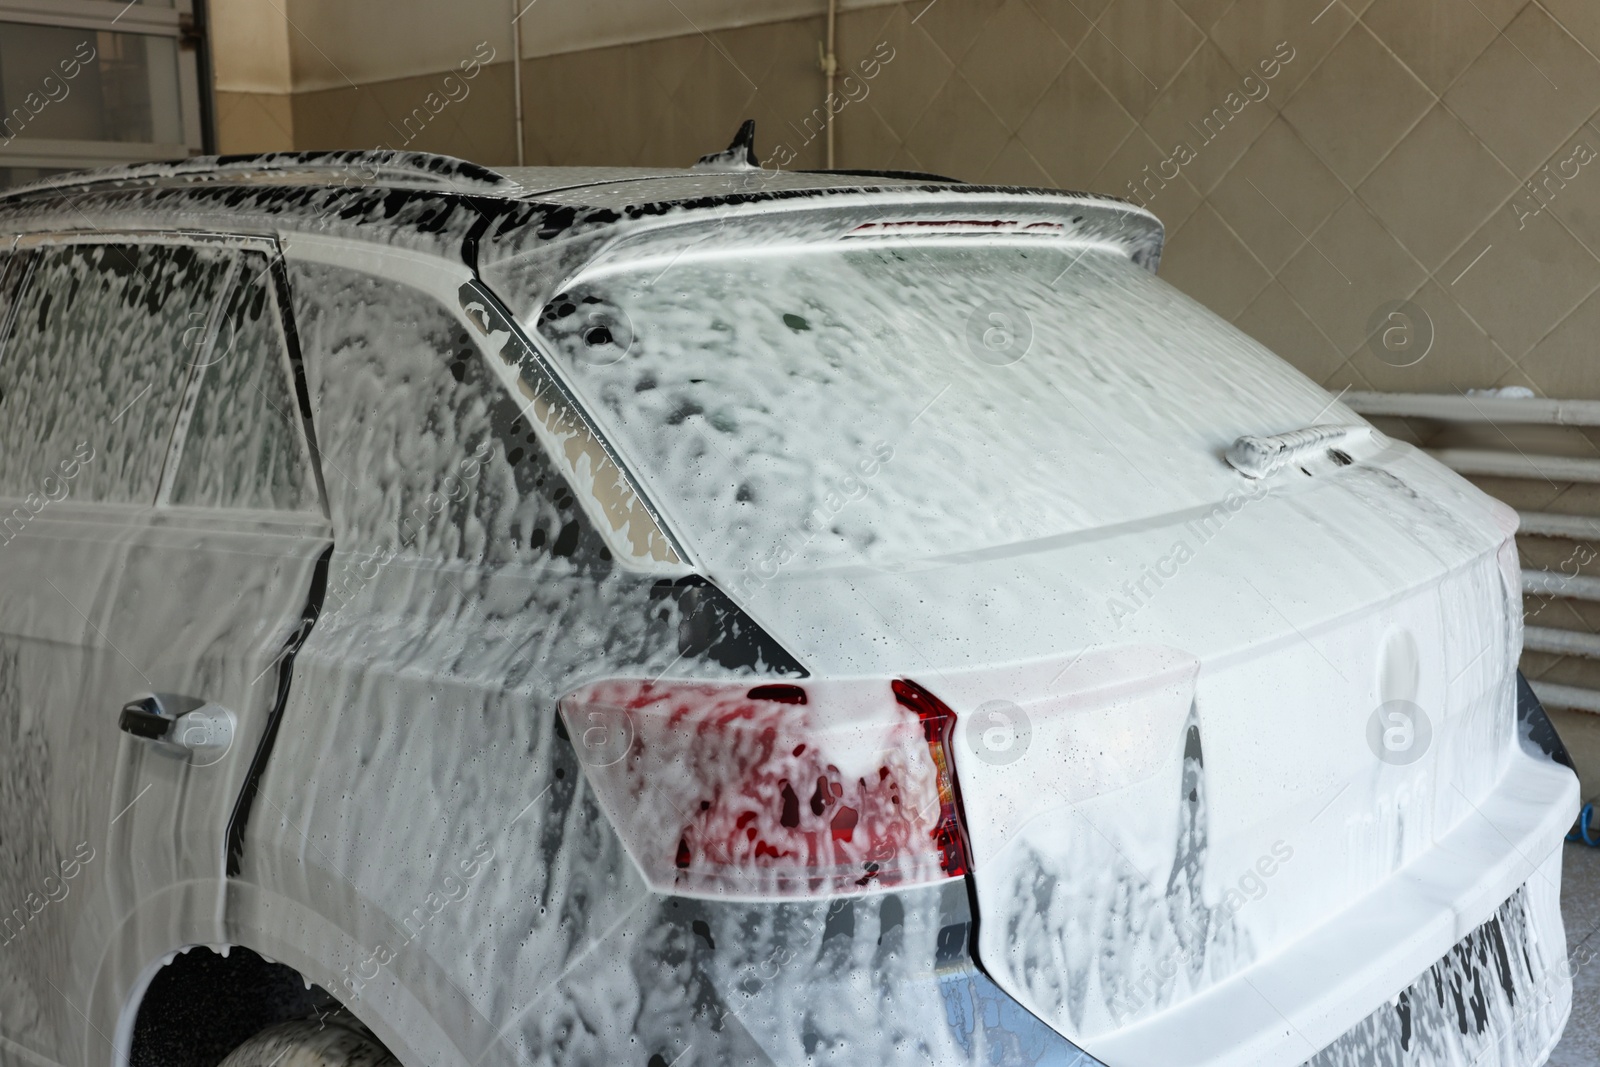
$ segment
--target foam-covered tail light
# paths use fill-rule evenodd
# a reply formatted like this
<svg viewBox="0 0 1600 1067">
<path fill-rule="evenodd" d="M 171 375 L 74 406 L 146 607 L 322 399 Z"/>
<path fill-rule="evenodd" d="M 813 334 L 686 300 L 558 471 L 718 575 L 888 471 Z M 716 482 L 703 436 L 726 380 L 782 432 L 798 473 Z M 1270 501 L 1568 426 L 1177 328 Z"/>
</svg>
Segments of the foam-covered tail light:
<svg viewBox="0 0 1600 1067">
<path fill-rule="evenodd" d="M 602 806 L 647 880 L 655 889 L 688 895 L 762 899 L 858 893 L 939 882 L 965 874 L 966 864 L 949 748 L 955 717 L 937 698 L 911 681 L 882 679 L 773 684 L 615 679 L 590 684 L 562 698 L 559 712 Z"/>
</svg>

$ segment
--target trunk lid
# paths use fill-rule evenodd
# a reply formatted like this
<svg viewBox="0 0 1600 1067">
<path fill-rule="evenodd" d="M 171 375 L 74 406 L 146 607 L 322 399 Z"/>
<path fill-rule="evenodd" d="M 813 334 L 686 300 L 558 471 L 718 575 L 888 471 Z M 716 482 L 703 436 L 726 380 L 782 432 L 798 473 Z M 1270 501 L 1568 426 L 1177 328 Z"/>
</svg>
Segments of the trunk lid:
<svg viewBox="0 0 1600 1067">
<path fill-rule="evenodd" d="M 740 227 L 653 237 L 579 272 L 538 313 L 535 329 L 696 564 L 820 680 L 912 678 L 956 712 L 953 755 L 970 845 L 981 963 L 1005 991 L 1089 1052 L 1216 986 L 1249 980 L 1249 971 L 1397 876 L 1488 794 L 1509 759 L 1514 720 L 1513 674 L 1521 640 L 1513 513 L 1412 448 L 1385 440 L 1311 382 L 1141 268 L 1126 248 L 1089 234 L 1094 210 L 1070 208 L 1050 237 L 860 237 L 866 220 L 813 212 L 766 219 L 762 246 L 732 251 Z M 1289 461 L 1252 480 L 1223 459 L 1240 436 L 1306 443 Z"/>
<path fill-rule="evenodd" d="M 976 886 L 979 960 L 1001 987 L 1084 1049 L 1220 983 L 1248 979 L 1248 969 L 1362 900 L 1468 816 L 1501 775 L 1514 739 L 1514 672 L 1521 641 L 1510 511 L 1408 446 L 1389 445 L 1344 467 L 1332 461 L 1280 474 L 1223 499 L 1223 511 L 1186 512 L 1053 545 L 879 573 L 798 574 L 764 585 L 748 604 L 752 614 L 819 674 L 908 674 L 929 687 L 957 713 L 954 755 Z"/>
</svg>

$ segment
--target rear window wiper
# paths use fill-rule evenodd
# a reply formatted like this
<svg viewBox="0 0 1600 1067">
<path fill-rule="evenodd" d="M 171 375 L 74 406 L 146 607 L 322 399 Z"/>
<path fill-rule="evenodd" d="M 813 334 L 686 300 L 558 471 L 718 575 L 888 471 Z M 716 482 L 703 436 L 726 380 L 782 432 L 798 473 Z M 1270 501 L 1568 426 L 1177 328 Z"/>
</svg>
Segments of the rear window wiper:
<svg viewBox="0 0 1600 1067">
<path fill-rule="evenodd" d="M 1293 465 L 1318 452 L 1343 451 L 1343 447 L 1372 434 L 1372 427 L 1365 425 L 1316 425 L 1310 427 L 1267 436 L 1244 435 L 1238 438 L 1225 454 L 1226 461 L 1236 470 L 1250 479 L 1260 479 L 1286 466 Z"/>
</svg>

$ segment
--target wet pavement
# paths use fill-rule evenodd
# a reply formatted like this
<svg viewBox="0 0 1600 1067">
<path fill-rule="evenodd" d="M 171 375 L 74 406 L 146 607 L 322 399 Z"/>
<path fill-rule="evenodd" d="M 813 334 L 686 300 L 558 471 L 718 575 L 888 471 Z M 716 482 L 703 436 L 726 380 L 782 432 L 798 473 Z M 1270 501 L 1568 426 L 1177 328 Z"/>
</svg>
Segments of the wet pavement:
<svg viewBox="0 0 1600 1067">
<path fill-rule="evenodd" d="M 1548 1062 L 1551 1067 L 1594 1067 L 1600 1063 L 1600 849 L 1567 843 L 1563 859 L 1562 910 L 1568 941 L 1569 964 L 1573 972 L 1573 1011 L 1562 1038 Z"/>
<path fill-rule="evenodd" d="M 1600 849 L 1576 844 L 1564 845 L 1561 905 L 1566 930 L 1569 959 L 1573 974 L 1573 1013 L 1560 1042 L 1547 1063 L 1552 1067 L 1595 1067 L 1600 1064 Z M 1600 715 L 1549 708 L 1550 716 L 1572 755 L 1582 784 L 1582 795 L 1600 805 Z"/>
</svg>

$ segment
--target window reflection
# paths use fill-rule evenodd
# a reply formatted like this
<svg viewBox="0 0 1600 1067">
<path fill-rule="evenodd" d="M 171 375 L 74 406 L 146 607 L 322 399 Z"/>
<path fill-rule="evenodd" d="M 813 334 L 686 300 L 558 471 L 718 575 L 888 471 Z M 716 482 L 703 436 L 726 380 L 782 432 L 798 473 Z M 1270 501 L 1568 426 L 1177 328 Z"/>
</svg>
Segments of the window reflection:
<svg viewBox="0 0 1600 1067">
<path fill-rule="evenodd" d="M 178 144 L 184 141 L 176 40 L 168 37 L 0 22 L 0 146 L 22 139 Z"/>
</svg>

